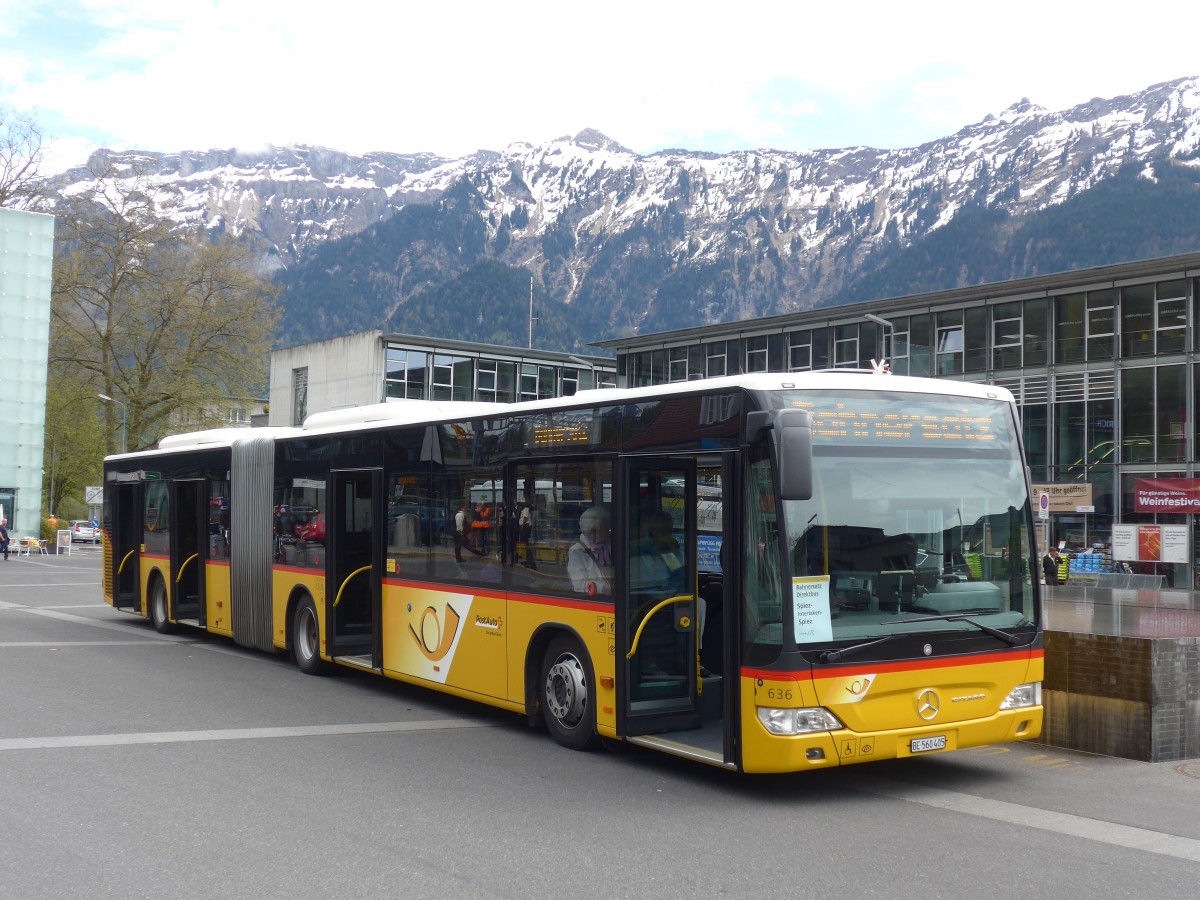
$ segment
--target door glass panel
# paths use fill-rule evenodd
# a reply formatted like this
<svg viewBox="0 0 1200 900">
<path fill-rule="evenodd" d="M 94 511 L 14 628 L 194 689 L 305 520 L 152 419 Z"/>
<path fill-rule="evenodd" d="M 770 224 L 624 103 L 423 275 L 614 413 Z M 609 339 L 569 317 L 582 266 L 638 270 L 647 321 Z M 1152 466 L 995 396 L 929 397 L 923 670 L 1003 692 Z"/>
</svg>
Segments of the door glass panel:
<svg viewBox="0 0 1200 900">
<path fill-rule="evenodd" d="M 692 708 L 697 664 L 697 618 L 695 598 L 694 519 L 695 476 L 688 468 L 650 466 L 630 468 L 627 533 L 629 540 L 628 627 L 634 654 L 629 661 L 630 712 L 665 712 Z"/>
</svg>

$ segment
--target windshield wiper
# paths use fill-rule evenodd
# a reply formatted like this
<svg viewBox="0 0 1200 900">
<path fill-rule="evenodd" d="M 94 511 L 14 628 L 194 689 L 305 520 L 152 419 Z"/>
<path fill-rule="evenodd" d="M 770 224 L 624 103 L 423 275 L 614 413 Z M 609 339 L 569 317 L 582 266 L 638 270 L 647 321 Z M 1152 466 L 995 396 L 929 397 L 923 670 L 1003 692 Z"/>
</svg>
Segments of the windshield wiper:
<svg viewBox="0 0 1200 900">
<path fill-rule="evenodd" d="M 963 621 L 974 626 L 984 633 L 997 638 L 1013 646 L 1024 643 L 1023 639 L 1010 633 L 979 622 L 967 615 L 959 614 L 946 614 L 880 622 L 884 625 L 915 623 L 934 621 Z"/>
<path fill-rule="evenodd" d="M 862 650 L 894 639 L 897 635 L 889 635 L 870 641 L 834 650 L 829 650 L 821 651 L 817 656 L 818 661 L 822 663 L 829 663 L 838 661 L 844 657 Z"/>
</svg>

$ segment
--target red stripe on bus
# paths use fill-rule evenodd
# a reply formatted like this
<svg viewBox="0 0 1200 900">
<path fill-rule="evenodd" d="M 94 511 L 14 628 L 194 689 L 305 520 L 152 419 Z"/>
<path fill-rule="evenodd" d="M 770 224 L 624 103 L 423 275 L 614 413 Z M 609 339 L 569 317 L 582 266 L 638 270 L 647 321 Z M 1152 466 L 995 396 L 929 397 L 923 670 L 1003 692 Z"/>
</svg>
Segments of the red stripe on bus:
<svg viewBox="0 0 1200 900">
<path fill-rule="evenodd" d="M 478 589 L 468 586 L 457 587 L 452 585 L 426 583 L 396 578 L 386 578 L 382 579 L 384 585 L 390 587 L 397 587 L 418 590 L 429 590 L 437 592 L 459 594 L 468 593 L 476 597 L 486 597 L 492 599 L 505 599 L 505 593 L 487 589 Z"/>
<path fill-rule="evenodd" d="M 508 597 L 510 601 L 522 602 L 531 604 L 595 612 L 602 612 L 609 613 L 614 612 L 616 606 L 610 601 L 587 601 L 523 594 L 514 594 L 510 593 Z"/>
<path fill-rule="evenodd" d="M 989 664 L 1017 661 L 1027 661 L 1044 657 L 1044 649 L 1018 651 L 997 651 L 993 653 L 949 656 L 936 659 L 923 659 L 893 662 L 857 663 L 853 665 L 829 669 L 811 670 L 771 670 L 743 667 L 741 671 L 742 677 L 777 681 L 787 681 L 810 677 L 823 680 L 895 672 L 915 671 Z"/>
<path fill-rule="evenodd" d="M 588 601 L 518 593 L 510 593 L 467 586 L 460 586 L 413 581 L 397 578 L 384 578 L 385 586 L 448 593 L 469 593 L 473 596 L 553 607 L 609 613 L 615 611 L 612 601 Z"/>
<path fill-rule="evenodd" d="M 280 564 L 272 564 L 273 571 L 286 572 L 298 574 L 314 575 L 323 578 L 325 577 L 325 568 L 310 568 Z"/>
</svg>

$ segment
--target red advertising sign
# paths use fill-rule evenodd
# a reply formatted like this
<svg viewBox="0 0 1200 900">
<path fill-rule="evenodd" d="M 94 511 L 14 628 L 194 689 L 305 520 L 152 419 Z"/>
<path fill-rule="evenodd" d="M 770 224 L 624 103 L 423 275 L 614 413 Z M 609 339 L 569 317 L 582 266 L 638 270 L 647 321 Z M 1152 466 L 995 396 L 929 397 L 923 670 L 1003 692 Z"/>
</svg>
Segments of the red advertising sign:
<svg viewBox="0 0 1200 900">
<path fill-rule="evenodd" d="M 1144 525 L 1138 528 L 1138 560 L 1158 562 L 1161 558 L 1162 550 L 1162 536 L 1160 527 Z"/>
<path fill-rule="evenodd" d="M 1134 511 L 1152 513 L 1200 513 L 1200 478 L 1134 478 L 1133 503 Z"/>
</svg>

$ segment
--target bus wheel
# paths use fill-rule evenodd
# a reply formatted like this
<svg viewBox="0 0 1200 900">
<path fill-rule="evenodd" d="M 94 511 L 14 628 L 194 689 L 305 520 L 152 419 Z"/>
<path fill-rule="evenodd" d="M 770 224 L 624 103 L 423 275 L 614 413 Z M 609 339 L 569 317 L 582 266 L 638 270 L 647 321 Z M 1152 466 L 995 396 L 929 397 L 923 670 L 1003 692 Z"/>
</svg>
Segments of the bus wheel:
<svg viewBox="0 0 1200 900">
<path fill-rule="evenodd" d="M 304 597 L 296 610 L 293 622 L 292 645 L 297 667 L 306 674 L 320 674 L 325 668 L 320 656 L 320 639 L 319 622 L 315 606 L 310 597 Z"/>
<path fill-rule="evenodd" d="M 590 749 L 598 744 L 595 723 L 594 698 L 588 693 L 592 680 L 585 657 L 574 639 L 559 635 L 550 642 L 543 660 L 541 686 L 541 703 L 548 730 L 557 743 L 569 749 L 579 750 Z"/>
<path fill-rule="evenodd" d="M 173 632 L 173 626 L 169 619 L 167 590 L 163 581 L 159 578 L 155 578 L 150 597 L 150 616 L 154 627 L 159 633 L 166 634 Z"/>
</svg>

